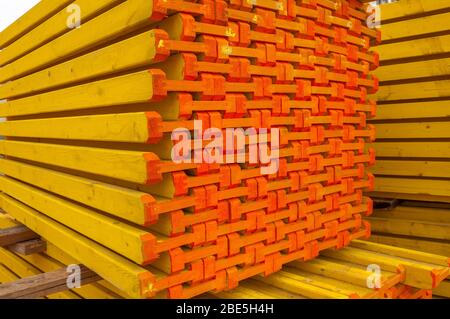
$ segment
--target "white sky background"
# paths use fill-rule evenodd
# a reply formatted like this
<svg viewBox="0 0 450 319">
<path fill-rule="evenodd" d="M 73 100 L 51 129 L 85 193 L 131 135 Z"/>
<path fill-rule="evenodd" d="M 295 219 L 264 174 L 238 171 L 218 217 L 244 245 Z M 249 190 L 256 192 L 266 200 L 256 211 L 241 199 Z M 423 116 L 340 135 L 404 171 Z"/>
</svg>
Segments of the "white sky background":
<svg viewBox="0 0 450 319">
<path fill-rule="evenodd" d="M 2 31 L 11 24 L 19 18 L 41 0 L 0 0 L 0 32 Z"/>
</svg>

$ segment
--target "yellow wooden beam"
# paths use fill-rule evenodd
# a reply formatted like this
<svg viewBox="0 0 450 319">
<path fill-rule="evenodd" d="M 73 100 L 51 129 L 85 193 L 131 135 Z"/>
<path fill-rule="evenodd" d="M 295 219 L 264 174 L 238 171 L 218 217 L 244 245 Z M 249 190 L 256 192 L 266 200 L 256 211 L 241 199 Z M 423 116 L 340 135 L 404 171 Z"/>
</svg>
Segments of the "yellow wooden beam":
<svg viewBox="0 0 450 319">
<path fill-rule="evenodd" d="M 82 203 L 140 225 L 148 225 L 151 221 L 149 211 L 154 200 L 152 196 L 145 193 L 100 182 L 60 172 L 9 160 L 4 159 L 0 159 L 0 172 L 6 175 L 43 189 Z"/>
<path fill-rule="evenodd" d="M 49 18 L 22 36 L 22 37 L 0 51 L 0 67 L 28 53 L 41 45 L 54 39 L 71 30 L 67 24 L 69 14 L 67 8 L 63 8 L 60 12 Z M 96 1 L 86 0 L 78 0 L 73 2 L 73 5 L 77 5 L 81 8 L 80 13 L 80 22 L 85 23 L 106 9 L 110 8 L 115 5 L 119 4 L 123 0 L 100 0 Z"/>
<path fill-rule="evenodd" d="M 100 107 L 138 103 L 147 103 L 153 96 L 153 79 L 151 74 L 146 71 L 142 71 L 109 79 L 98 81 L 58 90 L 15 100 L 9 101 L 2 105 L 0 112 L 0 116 L 4 117 L 64 111 L 96 108 Z M 122 93 L 127 91 L 127 94 Z"/>
<path fill-rule="evenodd" d="M 47 19 L 75 0 L 62 0 L 58 1 L 50 0 L 42 0 L 0 33 L 0 48 L 5 48 L 9 44 Z"/>
<path fill-rule="evenodd" d="M 371 217 L 367 219 L 370 221 L 372 231 L 380 233 L 390 234 L 419 237 L 426 238 L 444 240 L 450 240 L 450 224 L 442 223 L 436 223 L 417 220 L 405 220 L 386 218 Z"/>
<path fill-rule="evenodd" d="M 413 237 L 401 237 L 392 235 L 388 235 L 373 233 L 369 240 L 378 243 L 400 247 L 439 255 L 446 256 L 450 257 L 450 243 L 446 243 L 441 241 L 435 241 L 421 238 Z"/>
<path fill-rule="evenodd" d="M 377 113 L 376 120 L 410 119 L 442 118 L 449 119 L 450 117 L 450 110 L 449 112 L 450 101 L 446 100 L 440 101 L 419 102 L 409 103 L 387 104 L 378 105 L 377 109 Z"/>
<path fill-rule="evenodd" d="M 424 221 L 442 223 L 446 223 L 450 224 L 450 217 L 449 210 L 444 208 L 415 207 L 405 206 L 398 206 L 391 210 L 388 211 L 384 210 L 375 210 L 373 216 L 374 217 L 387 218 L 407 220 L 420 220 Z"/>
<path fill-rule="evenodd" d="M 40 270 L 14 254 L 3 248 L 0 248 L 0 259 L 3 264 L 10 269 L 13 269 L 15 273 L 21 278 L 25 278 L 43 273 Z M 61 292 L 49 295 L 48 298 L 53 299 L 81 299 L 78 295 L 72 292 L 68 291 L 63 291 L 65 292 Z"/>
<path fill-rule="evenodd" d="M 390 27 L 384 23 L 387 20 L 402 18 L 407 18 L 410 16 L 429 13 L 433 11 L 447 9 L 450 11 L 450 3 L 446 0 L 432 0 L 434 1 L 426 0 L 402 0 L 393 3 L 385 4 L 380 6 L 381 10 L 381 14 L 382 22 L 384 27 Z"/>
<path fill-rule="evenodd" d="M 438 283 L 436 280 L 435 274 L 440 273 L 448 273 L 449 269 L 446 267 L 432 264 L 422 263 L 413 260 L 409 260 L 369 251 L 351 247 L 347 247 L 346 249 L 338 250 L 326 250 L 322 252 L 322 255 L 344 261 L 348 260 L 366 267 L 371 264 L 375 264 L 386 271 L 392 272 L 396 272 L 401 269 L 405 269 L 405 279 L 403 283 L 416 288 L 425 289 L 432 289 Z"/>
<path fill-rule="evenodd" d="M 26 75 L 52 64 L 56 61 L 60 61 L 70 56 L 106 42 L 114 38 L 125 34 L 150 24 L 153 11 L 153 1 L 143 0 L 129 0 L 87 22 L 80 28 L 74 29 L 60 37 L 44 45 L 25 56 L 16 60 L 0 69 L 0 83 Z"/>
<path fill-rule="evenodd" d="M 431 98 L 435 98 L 450 97 L 450 80 L 441 80 L 439 81 L 435 81 L 412 83 L 405 84 L 385 85 L 381 86 L 378 92 L 375 96 L 378 101 L 390 101 L 414 99 Z"/>
<path fill-rule="evenodd" d="M 443 53 L 450 52 L 450 35 L 444 35 L 440 36 L 437 36 L 411 40 L 380 45 L 374 48 L 375 51 L 379 53 L 381 64 L 383 64 L 383 61 L 414 57 L 417 58 L 426 59 L 427 55 L 439 54 Z"/>
<path fill-rule="evenodd" d="M 391 40 L 398 40 L 403 38 L 421 35 L 425 35 L 431 33 L 446 31 L 450 29 L 450 12 L 448 13 L 444 13 L 402 21 L 387 24 L 382 27 L 382 41 Z M 419 27 L 412 27 L 414 26 L 421 26 Z"/>
<path fill-rule="evenodd" d="M 156 57 L 157 48 L 155 31 L 151 30 L 84 55 L 13 81 L 8 82 L 0 87 L 0 99 L 9 98 L 25 94 L 35 93 L 44 90 L 48 90 L 57 87 L 66 86 L 73 83 L 106 75 L 116 72 L 151 65 Z"/>
<path fill-rule="evenodd" d="M 92 239 L 114 251 L 132 260 L 139 264 L 147 264 L 155 258 L 156 254 L 153 250 L 156 243 L 156 238 L 149 233 L 114 219 L 98 213 L 94 211 L 72 203 L 28 185 L 6 177 L 0 177 L 1 184 L 0 187 L 3 192 L 29 206 L 72 229 Z M 42 237 L 46 237 L 44 233 Z"/>
<path fill-rule="evenodd" d="M 437 142 L 433 141 L 419 142 L 410 142 L 407 141 L 403 142 L 377 142 L 370 145 L 375 149 L 377 157 L 382 157 L 417 158 L 450 158 L 450 144 L 446 142 Z"/>
<path fill-rule="evenodd" d="M 418 201 L 427 202 L 431 202 L 450 203 L 450 196 L 442 196 L 425 194 L 415 193 L 412 194 L 396 192 L 392 191 L 388 192 L 382 192 L 378 191 L 376 192 L 372 192 L 368 193 L 368 196 L 379 198 L 386 198 L 401 199 Z M 382 177 L 377 177 L 378 180 Z"/>
<path fill-rule="evenodd" d="M 439 265 L 445 267 L 450 267 L 449 263 L 450 261 L 449 257 L 414 250 L 396 247 L 391 246 L 367 241 L 363 240 L 354 240 L 351 244 L 352 247 L 358 248 L 381 253 L 393 256 L 415 260 L 425 263 Z"/>
<path fill-rule="evenodd" d="M 29 263 L 40 269 L 40 271 L 44 273 L 53 271 L 61 269 L 67 266 L 45 255 L 41 254 L 34 254 L 32 255 L 22 257 Z M 86 299 L 116 299 L 116 295 L 109 293 L 103 288 L 96 283 L 92 283 L 81 287 L 72 289 L 72 293 L 73 292 L 77 294 Z"/>
<path fill-rule="evenodd" d="M 433 289 L 433 295 L 441 296 L 443 297 L 450 298 L 450 280 L 445 280 L 447 281 L 443 281 L 437 288 Z"/>
<path fill-rule="evenodd" d="M 81 263 L 67 254 L 67 253 L 51 243 L 47 241 L 47 249 L 45 253 L 48 256 L 66 265 L 77 264 Z M 102 287 L 108 291 L 110 291 L 118 296 L 126 299 L 130 299 L 130 296 L 123 291 L 114 286 L 109 282 L 103 279 L 97 282 L 98 285 Z"/>
<path fill-rule="evenodd" d="M 298 275 L 293 278 L 288 273 L 284 271 L 280 271 L 265 278 L 257 276 L 254 279 L 287 291 L 293 293 L 299 294 L 306 297 L 310 298 L 327 299 L 348 299 L 349 296 L 329 289 L 320 287 L 312 284 L 308 279 Z M 332 287 L 329 288 L 333 289 Z"/>
<path fill-rule="evenodd" d="M 369 168 L 371 172 L 378 175 L 405 176 L 448 178 L 450 178 L 450 162 L 446 161 L 418 161 L 386 160 L 378 159 L 374 167 Z"/>
<path fill-rule="evenodd" d="M 151 137 L 149 130 L 150 120 L 146 113 L 125 113 L 121 114 L 90 115 L 82 116 L 31 120 L 9 121 L 0 123 L 0 135 L 10 137 L 25 137 L 57 139 L 83 140 L 98 141 L 124 142 L 137 143 L 147 143 Z"/>
<path fill-rule="evenodd" d="M 420 179 L 405 178 L 377 177 L 375 185 L 375 192 L 381 192 L 404 193 L 409 194 L 441 196 L 450 197 L 450 184 L 448 180 L 440 180 L 420 178 Z"/>
<path fill-rule="evenodd" d="M 6 283 L 13 282 L 21 278 L 19 278 L 19 277 L 12 272 L 7 268 L 1 264 L 0 265 L 0 282 L 2 283 Z"/>
<path fill-rule="evenodd" d="M 70 146 L 24 142 L 9 141 L 0 141 L 0 154 L 29 160 L 62 167 L 115 178 L 128 181 L 144 184 L 149 181 L 149 163 L 155 158 L 151 153 L 147 153 L 96 148 Z"/>
<path fill-rule="evenodd" d="M 405 80 L 415 79 L 419 78 L 426 77 L 442 76 L 450 74 L 450 58 L 443 58 L 441 59 L 436 59 L 426 60 L 414 62 L 394 64 L 383 66 L 383 65 L 374 71 L 374 74 L 382 81 Z"/>
<path fill-rule="evenodd" d="M 0 194 L 0 207 L 23 224 L 37 233 L 43 234 L 46 239 L 78 260 L 83 264 L 134 298 L 149 297 L 153 295 L 154 276 L 150 272 L 115 253 L 108 249 L 58 223 L 50 218 L 24 205 L 7 195 Z"/>
<path fill-rule="evenodd" d="M 441 122 L 431 122 L 409 123 L 389 123 L 377 124 L 375 125 L 376 129 L 377 139 L 393 139 L 402 138 L 406 139 L 419 138 L 450 138 L 450 121 L 443 121 Z"/>
</svg>

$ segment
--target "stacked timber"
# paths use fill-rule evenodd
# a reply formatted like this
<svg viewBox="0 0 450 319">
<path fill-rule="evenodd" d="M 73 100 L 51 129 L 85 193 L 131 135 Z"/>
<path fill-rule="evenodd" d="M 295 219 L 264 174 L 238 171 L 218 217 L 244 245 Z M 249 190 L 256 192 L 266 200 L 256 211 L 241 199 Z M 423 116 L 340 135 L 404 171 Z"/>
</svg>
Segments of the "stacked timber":
<svg viewBox="0 0 450 319">
<path fill-rule="evenodd" d="M 423 252 L 445 256 L 450 259 L 450 206 L 447 204 L 439 203 L 417 202 L 407 201 L 391 210 L 375 210 L 373 216 L 366 219 L 371 223 L 373 233 L 370 238 L 370 241 L 403 248 L 412 249 Z M 434 294 L 450 298 L 450 277 L 434 290 Z"/>
<path fill-rule="evenodd" d="M 377 141 L 374 145 L 377 153 L 377 163 L 372 171 L 378 177 L 373 196 L 382 197 L 429 201 L 450 202 L 450 114 L 449 110 L 450 90 L 450 0 L 407 0 L 381 6 L 382 20 L 381 28 L 382 34 L 382 44 L 376 48 L 380 55 L 380 66 L 375 73 L 381 80 L 377 98 L 379 102 L 377 118 L 373 123 L 377 130 Z"/>
<path fill-rule="evenodd" d="M 288 262 L 313 260 L 325 249 L 347 247 L 352 240 L 370 235 L 370 225 L 361 217 L 372 212 L 372 201 L 361 193 L 373 188 L 373 175 L 366 172 L 366 166 L 374 163 L 374 151 L 366 145 L 375 139 L 375 129 L 365 121 L 375 114 L 375 103 L 366 96 L 377 91 L 378 80 L 369 72 L 377 67 L 378 57 L 369 47 L 379 38 L 379 32 L 366 26 L 366 10 L 358 0 L 253 1 L 113 0 L 43 1 L 0 35 L 0 99 L 7 99 L 0 107 L 0 115 L 8 120 L 0 125 L 0 134 L 7 137 L 0 144 L 0 173 L 0 206 L 8 215 L 42 237 L 47 243 L 46 251 L 24 261 L 34 267 L 30 274 L 68 264 L 83 264 L 105 280 L 88 286 L 90 290 L 133 298 L 191 298 L 207 292 L 233 289 L 243 280 L 261 274 L 267 276 L 282 269 Z M 226 151 L 209 143 L 230 128 L 251 130 Z M 68 4 L 80 7 L 80 27 L 68 27 Z M 13 256 L 0 260 L 3 268 L 17 276 Z M 220 155 L 217 161 L 187 161 L 198 155 Z M 254 161 L 255 146 L 271 148 L 271 154 L 258 153 Z M 182 132 L 195 137 L 174 141 L 173 135 Z M 225 156 L 232 161 L 220 162 L 220 156 Z M 183 160 L 175 159 L 180 148 Z"/>
</svg>

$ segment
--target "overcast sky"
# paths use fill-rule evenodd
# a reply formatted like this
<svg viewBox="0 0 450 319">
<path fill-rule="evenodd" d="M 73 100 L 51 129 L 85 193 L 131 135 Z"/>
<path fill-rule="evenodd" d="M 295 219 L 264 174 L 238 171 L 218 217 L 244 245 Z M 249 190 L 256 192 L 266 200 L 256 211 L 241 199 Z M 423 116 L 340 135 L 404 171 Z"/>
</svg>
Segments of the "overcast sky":
<svg viewBox="0 0 450 319">
<path fill-rule="evenodd" d="M 0 31 L 2 31 L 8 26 L 20 17 L 41 0 L 0 0 Z"/>
</svg>

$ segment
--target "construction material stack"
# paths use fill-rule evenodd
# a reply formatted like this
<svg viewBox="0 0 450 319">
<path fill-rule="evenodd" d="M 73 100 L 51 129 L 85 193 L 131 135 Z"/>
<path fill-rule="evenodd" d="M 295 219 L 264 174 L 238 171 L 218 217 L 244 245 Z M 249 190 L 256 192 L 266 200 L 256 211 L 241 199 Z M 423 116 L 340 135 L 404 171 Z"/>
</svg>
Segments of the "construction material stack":
<svg viewBox="0 0 450 319">
<path fill-rule="evenodd" d="M 380 67 L 374 72 L 381 80 L 377 99 L 379 104 L 377 118 L 374 123 L 377 130 L 377 142 L 374 146 L 377 153 L 377 163 L 372 172 L 378 177 L 374 196 L 436 202 L 450 202 L 450 127 L 448 106 L 450 95 L 450 61 L 449 57 L 450 49 L 450 1 L 446 0 L 427 1 L 423 0 L 407 0 L 381 6 L 382 22 L 382 44 L 375 48 L 380 55 Z"/>
<path fill-rule="evenodd" d="M 378 79 L 369 72 L 377 67 L 378 55 L 370 51 L 371 44 L 380 39 L 379 31 L 367 27 L 365 5 L 355 0 L 217 1 L 148 0 L 56 1 L 44 0 L 0 35 L 0 99 L 7 99 L 0 107 L 0 116 L 7 117 L 7 122 L 0 124 L 0 134 L 7 137 L 0 144 L 1 197 L 0 206 L 8 215 L 44 238 L 49 245 L 42 257 L 51 257 L 55 264 L 82 263 L 106 280 L 89 287 L 127 297 L 139 298 L 146 297 L 191 298 L 207 292 L 234 289 L 242 280 L 261 274 L 267 276 L 282 269 L 287 262 L 313 260 L 325 249 L 347 247 L 352 240 L 370 236 L 370 225 L 361 217 L 372 212 L 372 201 L 361 193 L 373 188 L 373 176 L 365 168 L 374 163 L 375 155 L 369 144 L 375 137 L 375 129 L 365 121 L 375 115 L 375 102 L 366 96 L 377 91 Z M 222 149 L 226 129 L 249 129 L 242 141 Z M 1 262 L 8 276 L 19 275 L 12 266 L 14 257 L 4 250 L 6 258 Z M 182 162 L 174 159 L 181 142 L 186 148 Z M 42 271 L 44 261 L 29 259 L 30 263 Z M 190 132 L 183 141 L 173 141 L 173 135 Z M 81 18 L 79 27 L 71 20 L 78 11 Z M 271 154 L 257 153 L 265 146 L 271 149 Z M 265 135 L 263 129 L 275 129 Z M 216 161 L 204 160 L 212 155 Z"/>
</svg>

